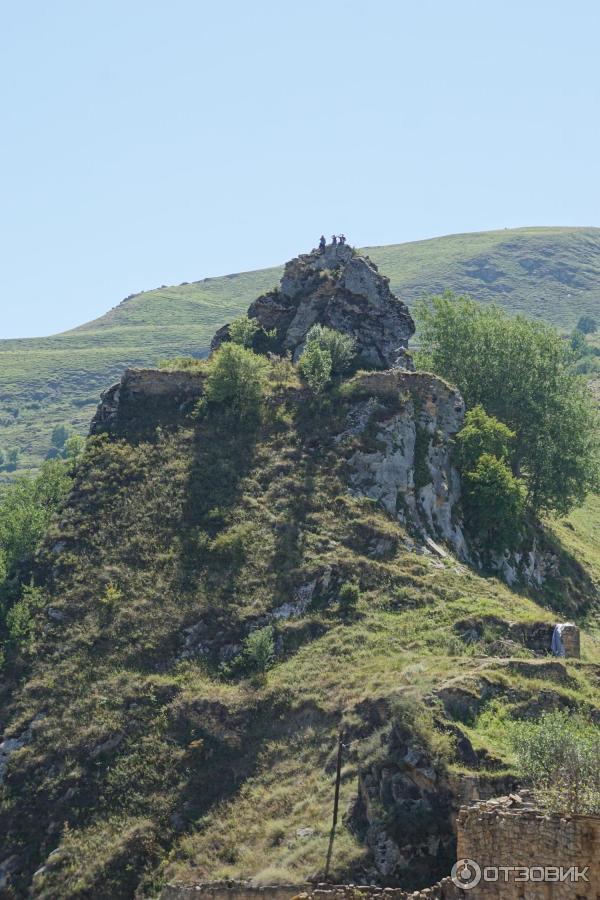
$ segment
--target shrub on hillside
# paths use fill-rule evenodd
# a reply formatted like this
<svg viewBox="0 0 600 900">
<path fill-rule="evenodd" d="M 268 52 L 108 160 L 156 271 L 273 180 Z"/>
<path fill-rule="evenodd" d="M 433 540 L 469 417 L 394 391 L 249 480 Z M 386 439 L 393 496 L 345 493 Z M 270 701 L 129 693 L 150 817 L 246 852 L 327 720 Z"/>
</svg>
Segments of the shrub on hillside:
<svg viewBox="0 0 600 900">
<path fill-rule="evenodd" d="M 308 344 L 301 357 L 299 363 L 299 369 L 306 380 L 312 392 L 316 395 L 321 394 L 331 379 L 332 369 L 332 362 L 330 352 L 321 348 L 316 344 Z"/>
<path fill-rule="evenodd" d="M 246 557 L 246 549 L 252 535 L 253 529 L 252 525 L 248 523 L 238 523 L 219 533 L 215 538 L 210 545 L 211 552 L 224 563 L 234 569 L 239 569 L 244 562 Z"/>
<path fill-rule="evenodd" d="M 333 375 L 342 375 L 350 368 L 356 352 L 356 342 L 354 338 L 323 325 L 316 324 L 311 327 L 307 335 L 306 346 L 308 348 L 315 345 L 323 351 L 328 352 L 331 359 L 331 370 Z"/>
<path fill-rule="evenodd" d="M 467 412 L 463 429 L 456 436 L 456 461 L 461 472 L 463 487 L 463 510 L 466 528 L 482 549 L 500 551 L 516 545 L 521 529 L 524 510 L 525 488 L 523 481 L 512 474 L 509 463 L 511 452 L 516 436 L 507 426 L 487 414 L 480 404 Z"/>
<path fill-rule="evenodd" d="M 600 815 L 600 728 L 582 715 L 560 710 L 546 713 L 537 722 L 518 722 L 510 732 L 511 742 L 523 774 L 530 782 L 537 800 L 548 810 L 556 813 L 574 815 Z"/>
<path fill-rule="evenodd" d="M 247 672 L 251 674 L 262 674 L 268 670 L 274 662 L 275 656 L 275 649 L 274 630 L 272 626 L 266 626 L 250 633 L 244 641 L 243 654 L 244 666 Z"/>
<path fill-rule="evenodd" d="M 267 360 L 240 345 L 229 342 L 222 345 L 210 360 L 208 377 L 206 383 L 206 401 L 224 405 L 241 418 L 253 418 L 258 414 L 264 394 L 270 365 Z"/>
<path fill-rule="evenodd" d="M 55 426 L 52 432 L 51 440 L 52 446 L 58 449 L 62 449 L 69 436 L 69 430 L 65 425 L 62 424 Z"/>
<path fill-rule="evenodd" d="M 584 334 L 589 334 L 596 333 L 598 329 L 596 320 L 590 316 L 582 316 L 579 320 L 576 326 L 576 329 Z"/>
<path fill-rule="evenodd" d="M 6 461 L 5 465 L 8 470 L 13 471 L 17 468 L 19 461 L 20 454 L 18 448 L 13 448 L 7 452 L 6 457 Z"/>
<path fill-rule="evenodd" d="M 0 503 L 0 553 L 4 558 L 6 570 L 9 575 L 13 573 L 21 563 L 33 554 L 47 527 L 53 514 L 67 495 L 72 483 L 68 466 L 61 459 L 44 462 L 39 475 L 32 477 L 23 476 L 15 479 L 3 494 Z"/>
<path fill-rule="evenodd" d="M 257 319 L 252 319 L 247 316 L 242 316 L 233 320 L 229 325 L 229 333 L 230 341 L 234 343 L 247 348 L 251 347 L 255 336 L 260 327 Z"/>
<path fill-rule="evenodd" d="M 341 585 L 338 596 L 339 607 L 341 615 L 345 618 L 350 618 L 355 614 L 358 603 L 360 599 L 360 589 L 357 583 L 351 582 L 346 582 Z"/>
<path fill-rule="evenodd" d="M 23 586 L 20 597 L 9 610 L 6 616 L 6 624 L 10 642 L 14 648 L 26 653 L 32 651 L 36 628 L 35 615 L 43 606 L 43 594 L 32 584 Z"/>
</svg>

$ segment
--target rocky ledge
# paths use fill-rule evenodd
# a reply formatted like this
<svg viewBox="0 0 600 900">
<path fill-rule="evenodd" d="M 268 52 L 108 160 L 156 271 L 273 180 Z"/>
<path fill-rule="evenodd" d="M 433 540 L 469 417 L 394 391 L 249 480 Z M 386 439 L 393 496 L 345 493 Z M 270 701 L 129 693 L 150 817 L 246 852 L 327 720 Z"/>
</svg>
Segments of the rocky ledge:
<svg viewBox="0 0 600 900">
<path fill-rule="evenodd" d="M 407 352 L 408 342 L 415 330 L 414 322 L 406 305 L 391 292 L 388 278 L 381 275 L 373 262 L 347 245 L 338 243 L 329 245 L 293 259 L 287 263 L 279 287 L 257 298 L 249 307 L 248 316 L 257 319 L 265 332 L 275 332 L 271 349 L 279 353 L 290 351 L 295 362 L 302 352 L 308 331 L 317 323 L 355 337 L 358 354 L 365 365 L 386 369 L 396 367 L 412 369 L 412 362 Z M 229 338 L 229 326 L 225 325 L 216 334 L 211 346 L 213 350 Z"/>
</svg>

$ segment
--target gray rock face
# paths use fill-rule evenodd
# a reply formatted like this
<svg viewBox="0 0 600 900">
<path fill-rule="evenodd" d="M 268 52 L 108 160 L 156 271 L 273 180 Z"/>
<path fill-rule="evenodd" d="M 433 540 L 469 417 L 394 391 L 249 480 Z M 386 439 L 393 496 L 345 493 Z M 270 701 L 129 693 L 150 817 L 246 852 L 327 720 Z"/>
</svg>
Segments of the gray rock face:
<svg viewBox="0 0 600 900">
<path fill-rule="evenodd" d="M 366 257 L 360 256 L 348 245 L 337 244 L 297 257 L 287 263 L 279 288 L 259 297 L 249 306 L 248 315 L 258 320 L 265 331 L 276 330 L 276 349 L 280 352 L 290 351 L 295 361 L 302 352 L 308 331 L 316 322 L 355 337 L 358 352 L 365 363 L 380 368 L 398 367 L 412 370 L 412 362 L 407 352 L 408 342 L 416 327 L 406 305 L 391 292 L 388 279 L 379 274 L 376 266 Z M 215 334 L 211 347 L 214 351 L 228 337 L 228 325 Z"/>
<path fill-rule="evenodd" d="M 425 750 L 416 743 L 404 730 L 401 725 L 393 725 L 379 759 L 367 768 L 359 771 L 359 789 L 357 801 L 351 813 L 350 825 L 363 839 L 371 851 L 375 877 L 386 882 L 400 883 L 402 887 L 414 890 L 424 887 L 448 872 L 455 854 L 455 838 L 453 832 L 453 796 L 445 779 Z"/>
<path fill-rule="evenodd" d="M 463 426 L 464 403 L 459 393 L 437 377 L 424 373 L 390 371 L 361 376 L 357 381 L 363 390 L 372 394 L 366 401 L 360 401 L 349 412 L 346 430 L 337 438 L 341 444 L 349 435 L 354 437 L 367 429 L 372 414 L 377 414 L 376 449 L 356 450 L 349 460 L 349 482 L 353 492 L 377 501 L 397 520 L 416 529 L 434 550 L 440 551 L 433 542 L 439 540 L 449 544 L 460 558 L 468 559 L 468 549 L 455 508 L 460 498 L 460 478 L 451 461 L 452 436 Z M 395 392 L 404 398 L 400 410 L 386 416 L 378 412 L 377 398 L 387 392 Z"/>
</svg>

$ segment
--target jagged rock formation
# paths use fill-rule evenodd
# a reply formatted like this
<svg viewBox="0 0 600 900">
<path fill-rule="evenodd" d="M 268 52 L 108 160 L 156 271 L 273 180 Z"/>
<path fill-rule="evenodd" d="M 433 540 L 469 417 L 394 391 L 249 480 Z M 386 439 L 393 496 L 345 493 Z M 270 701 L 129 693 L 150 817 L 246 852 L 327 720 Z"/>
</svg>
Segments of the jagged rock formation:
<svg viewBox="0 0 600 900">
<path fill-rule="evenodd" d="M 360 773 L 358 801 L 353 811 L 354 826 L 371 850 L 376 877 L 389 884 L 400 883 L 413 889 L 430 883 L 450 870 L 455 849 L 455 840 L 452 828 L 452 796 L 442 774 L 428 755 L 415 743 L 401 726 L 394 725 L 391 730 L 384 758 Z"/>
<path fill-rule="evenodd" d="M 366 766 L 359 766 L 357 798 L 347 814 L 347 826 L 369 846 L 371 854 L 366 875 L 370 882 L 420 889 L 447 874 L 456 858 L 456 817 L 460 807 L 477 799 L 486 799 L 516 788 L 516 780 L 510 776 L 492 771 L 494 762 L 481 751 L 477 752 L 461 729 L 445 721 L 444 727 L 455 736 L 457 758 L 468 768 L 479 770 L 478 774 L 460 775 L 449 772 L 400 718 L 390 719 L 390 710 L 367 702 L 363 708 L 370 706 L 371 721 L 382 725 L 380 754 Z"/>
<path fill-rule="evenodd" d="M 406 305 L 391 292 L 388 278 L 379 274 L 376 265 L 366 257 L 360 256 L 347 244 L 335 244 L 297 257 L 286 264 L 279 288 L 257 298 L 248 309 L 249 317 L 256 318 L 264 330 L 276 332 L 275 349 L 281 352 L 290 351 L 295 361 L 301 354 L 308 331 L 316 322 L 355 337 L 359 355 L 365 364 L 380 368 L 398 367 L 412 369 L 412 363 L 407 352 L 408 342 L 416 327 Z M 213 350 L 229 337 L 227 324 L 217 332 L 211 346 Z"/>
<path fill-rule="evenodd" d="M 366 449 L 359 447 L 349 459 L 349 484 L 354 494 L 366 496 L 377 501 L 395 518 L 415 531 L 431 546 L 434 539 L 449 543 L 460 558 L 467 559 L 469 555 L 457 512 L 457 505 L 460 498 L 460 479 L 451 459 L 452 437 L 462 427 L 465 407 L 461 395 L 439 378 L 430 374 L 389 371 L 360 376 L 356 382 L 367 397 L 352 407 L 347 417 L 347 429 L 335 439 L 343 446 L 344 440 L 363 434 L 370 426 L 375 428 L 375 441 Z M 402 397 L 402 402 L 390 413 L 386 414 L 382 399 L 386 396 Z"/>
</svg>

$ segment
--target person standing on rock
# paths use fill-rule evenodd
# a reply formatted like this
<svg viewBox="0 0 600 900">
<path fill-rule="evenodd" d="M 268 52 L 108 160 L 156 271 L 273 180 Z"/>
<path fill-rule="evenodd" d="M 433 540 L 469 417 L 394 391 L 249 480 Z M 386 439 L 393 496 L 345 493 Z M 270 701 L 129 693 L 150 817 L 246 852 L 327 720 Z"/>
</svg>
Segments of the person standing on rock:
<svg viewBox="0 0 600 900">
<path fill-rule="evenodd" d="M 334 233 L 334 235 L 332 235 L 332 244 L 335 245 L 337 244 L 337 237 Z"/>
<path fill-rule="evenodd" d="M 322 252 L 325 248 L 326 244 L 326 239 L 324 235 L 321 235 L 319 242 L 319 248 Z"/>
<path fill-rule="evenodd" d="M 340 234 L 339 237 L 339 243 L 342 245 L 344 245 L 346 240 L 346 238 L 344 234 Z"/>
</svg>

